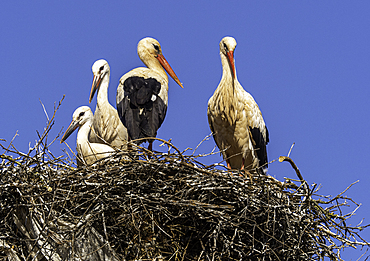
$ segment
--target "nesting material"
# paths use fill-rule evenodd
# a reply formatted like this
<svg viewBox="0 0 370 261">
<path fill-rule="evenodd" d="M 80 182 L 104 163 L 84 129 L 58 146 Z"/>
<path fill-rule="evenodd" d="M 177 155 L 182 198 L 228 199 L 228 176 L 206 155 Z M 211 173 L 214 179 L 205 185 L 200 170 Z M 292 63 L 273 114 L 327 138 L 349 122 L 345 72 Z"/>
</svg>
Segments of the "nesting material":
<svg viewBox="0 0 370 261">
<path fill-rule="evenodd" d="M 268 175 L 227 170 L 218 165 L 204 166 L 201 156 L 188 156 L 169 142 L 161 140 L 169 148 L 167 153 L 151 152 L 131 144 L 132 151 L 118 151 L 114 155 L 90 165 L 76 168 L 70 156 L 55 157 L 48 148 L 60 135 L 48 143 L 48 134 L 54 122 L 56 108 L 43 133 L 39 135 L 39 141 L 26 153 L 19 152 L 12 143 L 5 145 L 6 141 L 0 139 L 0 226 L 0 260 L 206 260 L 322 260 L 325 256 L 332 260 L 341 260 L 340 253 L 344 249 L 370 246 L 359 234 L 369 225 L 350 225 L 350 219 L 360 205 L 344 194 L 353 184 L 336 196 L 318 196 L 316 186 L 309 187 L 293 161 L 287 157 L 280 157 L 279 161 L 288 161 L 295 170 L 285 176 L 297 175 L 298 179 L 286 179 L 282 182 Z"/>
<path fill-rule="evenodd" d="M 3 251 L 2 258 L 6 256 L 12 260 L 83 260 L 292 260 L 318 260 L 326 256 L 333 260 L 340 260 L 340 252 L 344 247 L 368 245 L 358 234 L 362 226 L 348 227 L 345 221 L 352 215 L 343 213 L 341 209 L 344 204 L 355 203 L 342 195 L 313 199 L 312 192 L 303 180 L 280 182 L 271 176 L 222 170 L 213 166 L 203 166 L 196 157 L 186 156 L 176 150 L 172 153 L 152 153 L 149 158 L 146 149 L 139 149 L 134 153 L 120 152 L 108 159 L 76 169 L 66 159 L 58 158 L 45 161 L 41 150 L 32 157 L 22 153 L 16 157 L 3 154 L 0 169 L 1 204 L 0 217 L 0 247 Z"/>
</svg>

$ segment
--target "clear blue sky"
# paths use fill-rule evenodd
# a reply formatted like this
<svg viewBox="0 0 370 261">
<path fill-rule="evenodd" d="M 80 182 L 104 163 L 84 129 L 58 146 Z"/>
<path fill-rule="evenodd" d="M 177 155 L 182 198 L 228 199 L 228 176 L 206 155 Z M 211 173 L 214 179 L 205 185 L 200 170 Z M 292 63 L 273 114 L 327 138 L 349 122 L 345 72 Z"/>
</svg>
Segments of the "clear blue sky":
<svg viewBox="0 0 370 261">
<path fill-rule="evenodd" d="M 354 224 L 365 218 L 364 223 L 370 223 L 370 202 L 368 161 L 370 153 L 369 121 L 370 69 L 370 1 L 211 1 L 110 1 L 6 1 L 1 4 L 0 15 L 1 98 L 0 107 L 1 137 L 9 142 L 17 131 L 19 135 L 14 142 L 17 149 L 27 153 L 29 144 L 34 145 L 37 138 L 36 129 L 41 133 L 46 125 L 46 118 L 39 101 L 40 98 L 51 116 L 55 102 L 66 96 L 63 103 L 55 118 L 55 124 L 50 134 L 49 141 L 63 128 L 63 132 L 70 122 L 73 111 L 81 105 L 87 105 L 93 76 L 90 68 L 97 59 L 105 58 L 112 68 L 108 99 L 115 107 L 115 96 L 119 78 L 134 67 L 143 66 L 135 51 L 139 40 L 148 36 L 154 37 L 161 43 L 163 53 L 184 85 L 183 90 L 171 79 L 169 85 L 169 105 L 166 118 L 158 133 L 159 138 L 172 139 L 173 144 L 182 150 L 188 147 L 194 148 L 210 132 L 206 114 L 208 100 L 216 88 L 221 78 L 221 64 L 219 54 L 219 42 L 225 35 L 233 36 L 238 42 L 235 55 L 238 78 L 245 89 L 252 94 L 259 105 L 270 133 L 268 149 L 269 160 L 277 159 L 281 155 L 287 154 L 293 142 L 295 143 L 291 156 L 300 169 L 304 178 L 310 183 L 322 184 L 321 194 L 336 195 L 357 179 L 361 181 L 346 194 L 362 205 L 350 223 Z M 287 163 L 274 162 L 269 169 L 269 174 L 281 180 L 285 177 L 295 177 L 295 173 Z M 203 143 L 197 152 L 206 153 L 212 150 L 214 143 L 212 139 Z M 54 155 L 61 155 L 67 146 L 58 142 L 50 148 Z M 344 260 L 357 259 L 362 252 L 346 250 L 343 255 Z M 217 155 L 201 160 L 208 164 L 221 161 L 221 157 Z M 75 149 L 76 133 L 66 141 Z M 361 233 L 370 242 L 370 228 Z M 164 150 L 157 141 L 153 149 Z M 96 97 L 90 107 L 95 110 Z"/>
</svg>

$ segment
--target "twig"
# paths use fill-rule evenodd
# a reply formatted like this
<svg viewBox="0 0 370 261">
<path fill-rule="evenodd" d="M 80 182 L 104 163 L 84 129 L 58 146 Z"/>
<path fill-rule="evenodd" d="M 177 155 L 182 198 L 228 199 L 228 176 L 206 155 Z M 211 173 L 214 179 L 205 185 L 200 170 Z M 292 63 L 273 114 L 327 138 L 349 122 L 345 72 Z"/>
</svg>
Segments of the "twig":
<svg viewBox="0 0 370 261">
<path fill-rule="evenodd" d="M 40 98 L 39 101 L 41 103 L 42 107 L 47 119 L 47 122 L 51 121 L 49 119 L 49 117 L 45 108 L 45 107 L 42 102 Z"/>
<path fill-rule="evenodd" d="M 290 157 L 290 154 L 295 144 L 295 142 L 292 143 L 294 144 L 292 144 L 290 149 L 287 155 L 287 157 Z"/>
<path fill-rule="evenodd" d="M 195 153 L 200 146 L 203 142 L 209 140 L 209 138 L 213 136 L 213 134 L 211 133 L 209 134 L 204 138 L 199 143 L 193 151 L 194 152 L 190 155 L 193 156 L 194 156 Z"/>
</svg>

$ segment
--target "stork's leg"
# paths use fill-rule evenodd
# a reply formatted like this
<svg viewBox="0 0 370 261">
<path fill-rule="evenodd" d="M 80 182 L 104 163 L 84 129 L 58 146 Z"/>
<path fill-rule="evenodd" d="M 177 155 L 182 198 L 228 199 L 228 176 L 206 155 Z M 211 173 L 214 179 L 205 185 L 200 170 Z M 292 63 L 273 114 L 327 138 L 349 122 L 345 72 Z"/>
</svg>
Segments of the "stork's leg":
<svg viewBox="0 0 370 261">
<path fill-rule="evenodd" d="M 228 167 L 226 168 L 231 169 L 230 163 L 228 159 L 226 160 L 227 166 Z"/>
<path fill-rule="evenodd" d="M 244 165 L 245 161 L 243 157 L 242 159 L 242 163 L 241 170 L 244 170 L 245 166 Z"/>
<path fill-rule="evenodd" d="M 129 150 L 133 149 L 132 148 L 130 143 L 131 139 L 128 135 L 128 139 L 127 142 L 128 140 L 127 146 L 128 151 Z"/>
<path fill-rule="evenodd" d="M 252 176 L 250 172 L 249 171 L 245 169 L 245 160 L 246 159 L 242 158 L 242 162 L 241 171 L 242 171 L 249 176 L 249 179 L 252 180 Z"/>
<path fill-rule="evenodd" d="M 152 149 L 152 143 L 154 142 L 149 142 L 148 149 L 150 152 L 154 151 Z M 153 153 L 149 153 L 147 155 L 149 160 L 150 158 L 151 160 L 151 154 Z"/>
</svg>

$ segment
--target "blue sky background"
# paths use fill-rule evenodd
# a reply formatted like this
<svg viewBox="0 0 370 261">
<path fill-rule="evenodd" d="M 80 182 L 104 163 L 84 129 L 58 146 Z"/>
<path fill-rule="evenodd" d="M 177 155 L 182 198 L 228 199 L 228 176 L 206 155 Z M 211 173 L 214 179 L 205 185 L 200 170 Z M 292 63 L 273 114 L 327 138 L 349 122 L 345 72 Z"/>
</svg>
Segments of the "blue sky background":
<svg viewBox="0 0 370 261">
<path fill-rule="evenodd" d="M 148 36 L 156 38 L 161 44 L 163 53 L 184 85 L 183 90 L 171 79 L 169 85 L 169 105 L 166 118 L 158 133 L 159 138 L 172 139 L 173 144 L 183 151 L 188 147 L 195 148 L 200 141 L 210 133 L 206 113 L 208 100 L 218 85 L 221 77 L 221 64 L 219 54 L 219 42 L 225 36 L 233 36 L 238 41 L 235 56 L 238 79 L 245 89 L 252 94 L 259 105 L 270 133 L 268 149 L 269 160 L 277 159 L 281 155 L 287 154 L 293 142 L 295 143 L 291 156 L 308 182 L 322 184 L 321 195 L 337 195 L 354 181 L 361 181 L 346 193 L 350 197 L 362 205 L 349 223 L 355 224 L 364 218 L 364 223 L 370 223 L 370 201 L 368 164 L 370 152 L 369 122 L 370 70 L 370 2 L 362 1 L 146 1 L 44 1 L 3 1 L 0 11 L 0 50 L 1 66 L 0 138 L 6 139 L 8 144 L 15 134 L 19 134 L 13 142 L 17 149 L 24 152 L 38 140 L 36 130 L 42 132 L 47 123 L 39 98 L 51 116 L 55 102 L 66 96 L 55 118 L 55 125 L 50 133 L 49 140 L 55 137 L 61 129 L 65 130 L 70 122 L 73 111 L 81 105 L 87 105 L 93 76 L 91 70 L 93 62 L 104 57 L 109 63 L 111 68 L 109 100 L 115 107 L 115 96 L 119 78 L 128 71 L 143 64 L 137 56 L 136 47 L 139 40 Z M 273 162 L 268 173 L 282 181 L 284 177 L 295 177 L 295 173 L 288 163 Z M 58 142 L 49 148 L 55 156 L 62 155 L 67 146 Z M 341 256 L 346 260 L 355 260 L 364 252 L 347 250 Z M 211 152 L 215 142 L 211 139 L 200 146 L 198 153 Z M 217 155 L 200 160 L 207 164 L 222 161 L 221 157 Z M 75 149 L 76 133 L 66 141 Z M 361 233 L 364 238 L 370 242 L 370 228 Z M 156 141 L 154 149 L 163 150 Z M 89 105 L 94 111 L 96 99 Z"/>
</svg>

